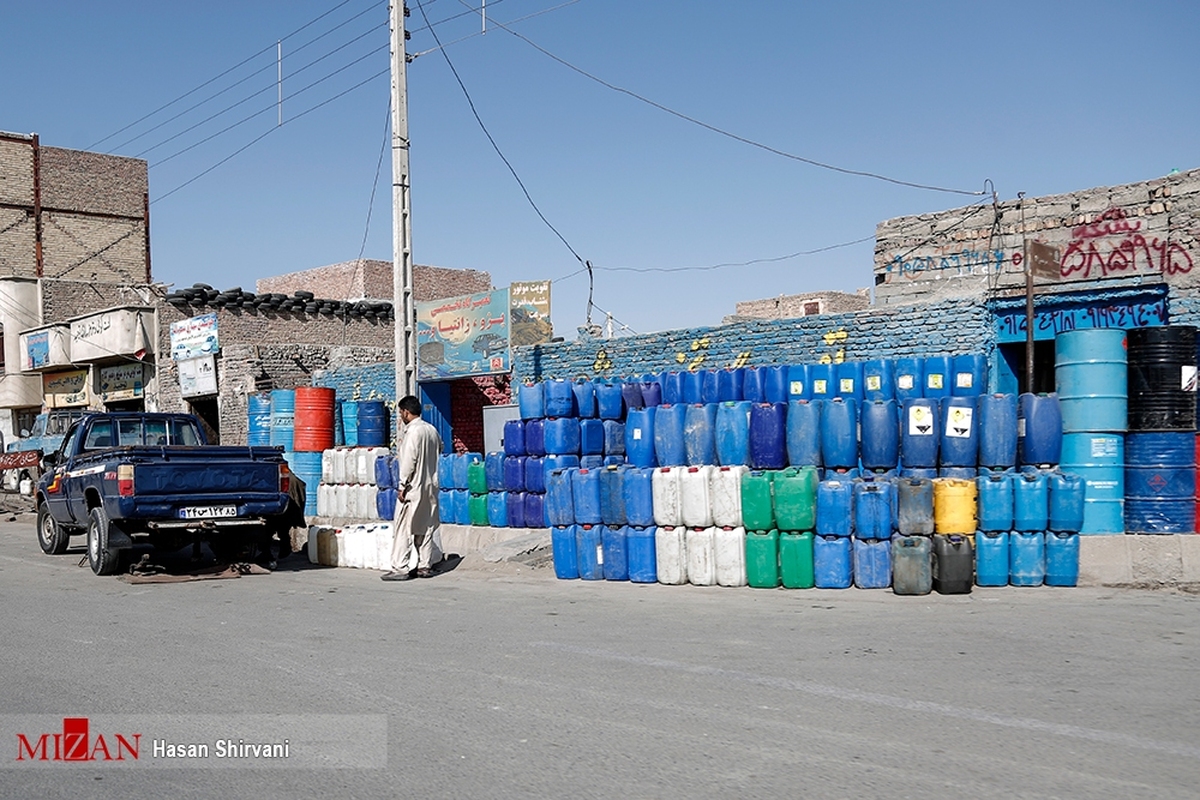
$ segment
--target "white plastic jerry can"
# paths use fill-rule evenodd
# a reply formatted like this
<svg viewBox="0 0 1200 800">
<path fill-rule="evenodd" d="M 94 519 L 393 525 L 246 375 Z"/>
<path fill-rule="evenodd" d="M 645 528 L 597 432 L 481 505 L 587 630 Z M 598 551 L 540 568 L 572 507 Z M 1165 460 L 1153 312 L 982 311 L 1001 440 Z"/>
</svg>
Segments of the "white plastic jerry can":
<svg viewBox="0 0 1200 800">
<path fill-rule="evenodd" d="M 678 585 L 686 583 L 688 579 L 687 568 L 686 529 L 681 526 L 658 527 L 655 534 L 655 546 L 657 578 L 660 583 L 670 585 Z"/>
<path fill-rule="evenodd" d="M 374 568 L 385 571 L 390 571 L 392 566 L 391 562 L 394 540 L 394 531 L 391 523 L 385 523 L 378 526 L 375 531 L 376 560 Z"/>
<path fill-rule="evenodd" d="M 687 529 L 686 538 L 687 574 L 688 581 L 694 585 L 709 586 L 716 584 L 716 529 L 712 527 Z"/>
<path fill-rule="evenodd" d="M 724 527 L 715 529 L 716 572 L 716 580 L 719 585 L 734 587 L 747 585 L 747 576 L 745 552 L 745 528 L 738 527 Z"/>
<path fill-rule="evenodd" d="M 712 524 L 717 527 L 737 527 L 743 525 L 741 502 L 741 477 L 749 469 L 743 465 L 714 467 L 710 473 L 710 499 L 712 510 Z"/>
<path fill-rule="evenodd" d="M 322 450 L 321 461 L 321 483 L 331 484 L 336 482 L 335 476 L 336 472 L 335 470 L 336 450 L 332 449 Z"/>
<path fill-rule="evenodd" d="M 330 484 L 324 483 L 320 483 L 317 488 L 317 516 L 322 517 L 327 517 L 332 516 L 333 506 L 333 488 Z"/>
<path fill-rule="evenodd" d="M 681 498 L 681 478 L 684 467 L 659 467 L 654 470 L 652 477 L 652 497 L 654 521 L 658 527 L 675 527 L 683 525 Z"/>
<path fill-rule="evenodd" d="M 682 522 L 686 527 L 708 527 L 713 525 L 712 512 L 710 497 L 710 477 L 713 467 L 709 465 L 684 467 L 680 479 L 681 514 Z"/>
</svg>

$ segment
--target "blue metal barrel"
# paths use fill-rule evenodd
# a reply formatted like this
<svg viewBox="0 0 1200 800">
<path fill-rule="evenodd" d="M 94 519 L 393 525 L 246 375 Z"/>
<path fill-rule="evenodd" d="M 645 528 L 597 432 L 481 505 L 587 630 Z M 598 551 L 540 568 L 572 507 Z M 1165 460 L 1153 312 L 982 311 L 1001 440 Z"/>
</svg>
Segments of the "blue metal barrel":
<svg viewBox="0 0 1200 800">
<path fill-rule="evenodd" d="M 1192 533 L 1195 529 L 1195 459 L 1196 435 L 1189 432 L 1128 433 L 1125 444 L 1125 528 L 1128 533 Z"/>
<path fill-rule="evenodd" d="M 1093 433 L 1067 433 L 1063 435 L 1061 469 L 1065 472 L 1082 476 L 1085 484 L 1084 519 L 1080 534 L 1119 534 L 1125 531 L 1124 511 L 1125 501 L 1125 433 Z"/>
<path fill-rule="evenodd" d="M 1127 364 L 1126 333 L 1120 329 L 1093 328 L 1064 332 L 1055 338 L 1055 375 L 1064 432 L 1116 432 L 1126 430 L 1127 394 Z"/>
</svg>

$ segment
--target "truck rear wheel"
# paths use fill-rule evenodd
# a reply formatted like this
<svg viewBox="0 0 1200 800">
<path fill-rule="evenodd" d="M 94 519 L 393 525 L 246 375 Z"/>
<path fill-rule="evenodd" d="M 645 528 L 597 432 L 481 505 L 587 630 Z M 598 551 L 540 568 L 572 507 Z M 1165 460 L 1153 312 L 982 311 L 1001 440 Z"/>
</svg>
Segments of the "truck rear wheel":
<svg viewBox="0 0 1200 800">
<path fill-rule="evenodd" d="M 37 513 L 37 532 L 39 544 L 44 553 L 54 555 L 61 555 L 68 549 L 70 536 L 58 523 L 50 513 L 47 505 L 44 501 L 38 504 Z"/>
<path fill-rule="evenodd" d="M 89 565 L 95 575 L 109 575 L 114 574 L 118 571 L 120 559 L 120 550 L 110 547 L 109 538 L 110 522 L 105 511 L 102 507 L 98 506 L 91 509 L 89 513 L 89 524 L 87 532 L 88 557 Z"/>
</svg>

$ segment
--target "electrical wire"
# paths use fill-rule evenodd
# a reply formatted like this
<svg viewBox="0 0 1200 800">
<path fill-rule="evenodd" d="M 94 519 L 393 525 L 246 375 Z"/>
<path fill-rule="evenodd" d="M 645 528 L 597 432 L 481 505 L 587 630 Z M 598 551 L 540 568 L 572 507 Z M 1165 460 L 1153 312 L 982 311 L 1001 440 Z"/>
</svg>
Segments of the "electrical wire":
<svg viewBox="0 0 1200 800">
<path fill-rule="evenodd" d="M 384 133 L 378 159 L 367 211 L 363 237 L 358 256 L 358 260 L 361 264 L 367 243 L 373 207 L 381 173 L 382 165 L 387 148 L 390 128 L 391 106 L 390 94 L 385 118 Z"/>
<path fill-rule="evenodd" d="M 457 43 L 483 35 L 486 31 L 480 30 L 468 35 L 440 44 L 435 47 L 409 55 L 407 60 L 412 61 L 419 57 L 438 51 Z M 552 12 L 579 2 L 581 0 L 568 0 L 555 6 L 521 16 L 506 23 L 510 25 Z M 456 16 L 462 16 L 468 13 L 479 13 L 481 9 L 474 9 Z M 419 31 L 427 29 L 423 27 L 414 30 Z M 502 0 L 494 0 L 497 4 Z"/>
<path fill-rule="evenodd" d="M 266 47 L 250 56 L 216 76 L 206 81 L 122 128 L 90 145 L 85 149 L 92 150 L 100 144 L 168 108 L 248 63 L 272 48 L 274 44 Z M 285 41 L 311 26 L 353 0 L 342 0 L 342 2 L 283 37 L 278 41 Z"/>
</svg>

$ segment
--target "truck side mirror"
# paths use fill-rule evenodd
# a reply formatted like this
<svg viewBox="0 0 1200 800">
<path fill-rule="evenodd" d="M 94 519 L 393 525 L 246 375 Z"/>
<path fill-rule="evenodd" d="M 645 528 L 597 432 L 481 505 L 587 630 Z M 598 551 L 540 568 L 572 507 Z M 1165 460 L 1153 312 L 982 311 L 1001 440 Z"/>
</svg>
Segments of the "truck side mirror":
<svg viewBox="0 0 1200 800">
<path fill-rule="evenodd" d="M 25 438 L 29 437 L 30 433 L 28 429 L 21 429 L 20 434 L 21 438 Z"/>
<path fill-rule="evenodd" d="M 51 467 L 56 466 L 59 460 L 59 456 L 57 452 L 45 453 L 42 458 L 43 465 L 47 467 Z"/>
</svg>

